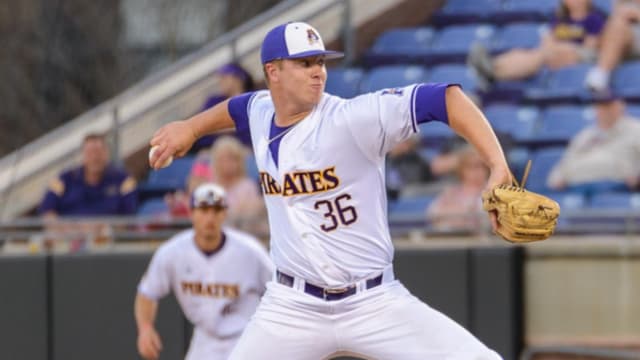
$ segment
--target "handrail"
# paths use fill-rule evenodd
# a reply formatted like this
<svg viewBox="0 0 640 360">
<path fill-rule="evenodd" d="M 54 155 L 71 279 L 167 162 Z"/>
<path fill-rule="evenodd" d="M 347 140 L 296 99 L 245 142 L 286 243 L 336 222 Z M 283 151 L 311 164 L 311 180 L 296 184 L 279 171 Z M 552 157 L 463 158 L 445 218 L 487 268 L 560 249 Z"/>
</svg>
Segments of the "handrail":
<svg viewBox="0 0 640 360">
<path fill-rule="evenodd" d="M 335 0 L 320 2 L 307 2 L 300 0 L 285 0 L 272 8 L 216 39 L 199 50 L 132 86 L 119 95 L 103 103 L 54 130 L 0 159 L 0 219 L 5 218 L 6 204 L 15 188 L 25 188 L 24 181 L 31 178 L 48 169 L 60 168 L 74 159 L 84 134 L 91 131 L 115 131 L 117 140 L 121 128 L 161 104 L 167 99 L 203 81 L 205 74 L 209 74 L 212 69 L 232 59 L 249 54 L 259 48 L 261 42 L 253 41 L 257 35 L 252 34 L 252 30 L 266 26 L 269 22 L 290 12 L 295 16 L 308 20 L 323 14 L 337 5 L 346 5 L 345 13 L 349 11 L 350 0 Z M 296 12 L 307 11 L 305 15 L 295 15 Z M 349 17 L 344 16 L 341 21 L 349 21 Z"/>
<path fill-rule="evenodd" d="M 521 357 L 521 360 L 532 360 L 536 355 L 547 354 L 572 355 L 593 357 L 594 359 L 627 360 L 636 360 L 640 359 L 640 352 L 636 351 L 612 349 L 600 348 L 579 347 L 565 346 L 541 346 L 528 348 L 524 351 Z"/>
</svg>

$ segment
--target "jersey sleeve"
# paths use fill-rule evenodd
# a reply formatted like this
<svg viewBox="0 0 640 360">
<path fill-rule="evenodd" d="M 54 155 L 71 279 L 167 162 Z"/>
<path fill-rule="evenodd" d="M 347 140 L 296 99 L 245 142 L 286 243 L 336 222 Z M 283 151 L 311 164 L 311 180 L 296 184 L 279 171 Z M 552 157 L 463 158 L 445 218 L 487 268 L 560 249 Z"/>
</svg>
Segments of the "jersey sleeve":
<svg viewBox="0 0 640 360">
<path fill-rule="evenodd" d="M 251 104 L 256 92 L 249 92 L 231 98 L 228 103 L 228 110 L 235 124 L 236 132 L 241 140 L 246 143 L 251 141 L 249 121 L 249 113 Z"/>
<path fill-rule="evenodd" d="M 349 128 L 360 148 L 368 153 L 383 156 L 395 145 L 419 131 L 418 125 L 424 123 L 432 121 L 439 121 L 448 125 L 445 94 L 448 87 L 460 85 L 445 83 L 427 83 L 413 85 L 401 88 L 387 89 L 361 96 L 347 102 L 345 118 L 348 123 Z"/>
<path fill-rule="evenodd" d="M 170 291 L 171 287 L 171 277 L 169 265 L 169 257 L 164 248 L 161 247 L 154 255 L 149 265 L 138 286 L 138 292 L 148 298 L 156 301 L 167 295 Z"/>
</svg>

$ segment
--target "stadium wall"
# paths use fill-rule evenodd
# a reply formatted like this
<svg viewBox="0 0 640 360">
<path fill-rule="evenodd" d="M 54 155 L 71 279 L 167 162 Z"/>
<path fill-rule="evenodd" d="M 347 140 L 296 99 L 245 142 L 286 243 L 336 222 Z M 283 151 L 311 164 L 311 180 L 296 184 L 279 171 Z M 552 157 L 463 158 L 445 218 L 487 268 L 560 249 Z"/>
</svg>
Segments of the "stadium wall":
<svg viewBox="0 0 640 360">
<path fill-rule="evenodd" d="M 32 256 L 28 257 L 4 256 L 0 260 L 0 358 L 17 360 L 37 359 L 60 360 L 89 359 L 136 359 L 136 332 L 133 314 L 133 302 L 137 284 L 150 259 L 151 253 L 109 253 L 105 254 Z M 395 264 L 397 276 L 414 294 L 457 321 L 503 355 L 505 359 L 515 359 L 522 346 L 521 290 L 522 251 L 516 247 L 470 248 L 427 250 L 397 250 Z M 157 324 L 163 340 L 163 359 L 180 359 L 188 346 L 189 328 L 174 299 L 170 297 L 161 304 Z"/>
</svg>

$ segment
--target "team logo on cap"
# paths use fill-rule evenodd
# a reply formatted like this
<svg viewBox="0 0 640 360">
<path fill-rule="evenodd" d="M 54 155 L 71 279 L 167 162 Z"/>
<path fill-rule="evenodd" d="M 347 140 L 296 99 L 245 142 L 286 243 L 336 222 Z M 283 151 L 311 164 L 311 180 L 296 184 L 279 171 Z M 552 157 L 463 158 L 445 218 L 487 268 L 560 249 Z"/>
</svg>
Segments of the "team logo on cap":
<svg viewBox="0 0 640 360">
<path fill-rule="evenodd" d="M 320 41 L 320 37 L 319 36 L 314 30 L 310 28 L 311 29 L 307 29 L 307 38 L 309 42 L 309 45 L 313 45 L 319 42 Z"/>
</svg>

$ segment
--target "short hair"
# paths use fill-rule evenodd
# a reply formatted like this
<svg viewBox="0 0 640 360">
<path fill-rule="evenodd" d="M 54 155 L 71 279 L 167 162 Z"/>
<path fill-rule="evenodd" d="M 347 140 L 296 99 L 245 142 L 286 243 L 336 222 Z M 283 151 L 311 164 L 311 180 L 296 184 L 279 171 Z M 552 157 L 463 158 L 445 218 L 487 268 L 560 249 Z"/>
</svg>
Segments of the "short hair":
<svg viewBox="0 0 640 360">
<path fill-rule="evenodd" d="M 277 64 L 278 68 L 282 69 L 282 59 L 278 59 L 271 61 L 263 65 L 262 70 L 263 68 L 263 74 L 265 79 L 265 83 L 266 83 L 268 87 L 269 84 L 269 78 L 266 69 L 266 65 L 270 63 L 275 64 Z"/>
<path fill-rule="evenodd" d="M 101 141 L 106 144 L 107 143 L 106 134 L 102 133 L 89 133 L 84 137 L 83 141 L 83 145 L 84 144 L 90 141 L 97 140 Z"/>
<path fill-rule="evenodd" d="M 239 160 L 240 164 L 241 174 L 246 176 L 246 167 L 245 162 L 247 154 L 247 150 L 245 146 L 236 138 L 232 136 L 226 135 L 217 139 L 212 146 L 210 151 L 211 161 L 212 167 L 215 167 L 215 158 L 218 153 L 225 150 L 228 150 Z"/>
</svg>

